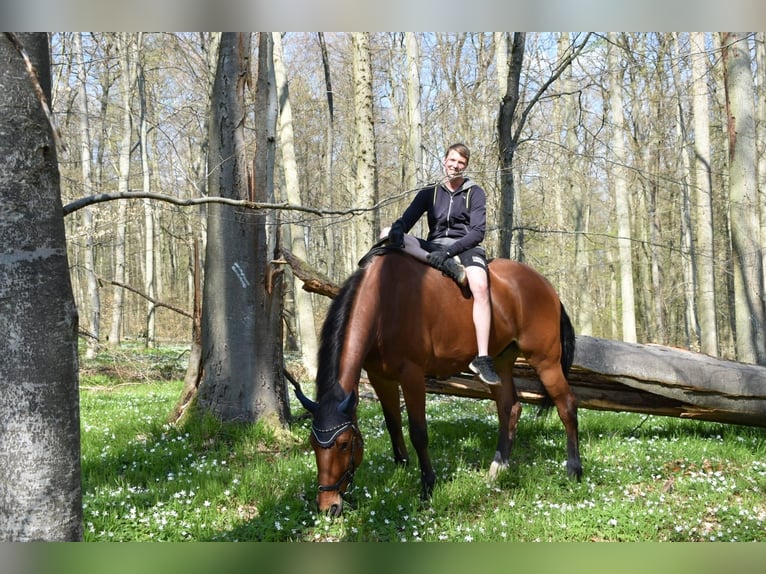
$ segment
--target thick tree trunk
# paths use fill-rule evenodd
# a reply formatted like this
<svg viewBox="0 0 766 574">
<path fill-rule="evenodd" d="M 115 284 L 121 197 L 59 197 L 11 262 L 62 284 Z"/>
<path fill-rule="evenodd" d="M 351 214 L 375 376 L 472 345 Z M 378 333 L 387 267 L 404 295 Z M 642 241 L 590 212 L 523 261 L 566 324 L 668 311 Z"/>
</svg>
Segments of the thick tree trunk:
<svg viewBox="0 0 766 574">
<path fill-rule="evenodd" d="M 256 279 L 254 255 L 258 247 L 255 238 L 255 214 L 248 210 L 220 204 L 211 204 L 208 208 L 208 216 L 201 331 L 203 358 L 203 376 L 199 386 L 198 403 L 201 410 L 211 413 L 223 420 L 249 422 L 253 418 L 249 406 L 255 368 L 253 350 L 256 308 L 254 286 Z M 250 34 L 224 33 L 221 39 L 217 73 L 213 90 L 208 187 L 209 195 L 248 200 L 248 180 L 244 130 L 245 113 L 244 96 L 250 70 Z"/>
<path fill-rule="evenodd" d="M 262 212 L 218 204 L 209 206 L 208 235 L 203 294 L 202 339 L 203 376 L 198 391 L 198 407 L 226 421 L 250 422 L 276 418 L 275 425 L 283 423 L 288 419 L 286 392 L 282 376 L 281 333 L 281 274 L 274 271 L 270 263 L 276 251 L 276 239 L 268 231 L 275 228 L 273 218 Z M 214 86 L 211 136 L 209 194 L 230 198 L 267 201 L 273 199 L 273 178 L 276 111 L 270 34 L 260 33 L 259 72 L 256 96 L 257 109 L 255 175 L 250 180 L 245 155 L 244 125 L 245 117 L 244 93 L 249 79 L 251 44 L 249 34 L 225 33 L 221 39 L 218 69 Z"/>
<path fill-rule="evenodd" d="M 50 102 L 50 70 L 48 36 L 44 34 L 0 34 L 0 134 L 0 245 L 0 398 L 0 541 L 77 541 L 82 539 L 82 511 L 77 336 L 78 318 L 70 283 L 56 149 L 41 97 Z M 28 71 L 19 49 L 25 50 L 37 72 Z"/>
</svg>

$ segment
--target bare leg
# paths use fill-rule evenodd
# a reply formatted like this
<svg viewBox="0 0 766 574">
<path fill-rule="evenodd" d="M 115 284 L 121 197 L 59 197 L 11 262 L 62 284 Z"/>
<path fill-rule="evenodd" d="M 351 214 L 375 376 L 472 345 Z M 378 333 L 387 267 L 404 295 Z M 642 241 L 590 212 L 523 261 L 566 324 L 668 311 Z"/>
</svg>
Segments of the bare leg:
<svg viewBox="0 0 766 574">
<path fill-rule="evenodd" d="M 474 298 L 473 307 L 473 318 L 478 349 L 478 355 L 488 355 L 488 348 L 491 323 L 491 305 L 488 287 L 487 274 L 482 268 L 474 266 L 466 267 L 466 274 L 470 290 Z"/>
</svg>

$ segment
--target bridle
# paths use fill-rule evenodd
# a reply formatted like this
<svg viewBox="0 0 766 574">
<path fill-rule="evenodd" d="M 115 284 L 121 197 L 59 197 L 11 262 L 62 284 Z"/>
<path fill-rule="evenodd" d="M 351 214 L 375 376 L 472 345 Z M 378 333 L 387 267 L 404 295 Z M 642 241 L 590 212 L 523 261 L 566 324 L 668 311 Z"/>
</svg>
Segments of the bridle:
<svg viewBox="0 0 766 574">
<path fill-rule="evenodd" d="M 312 425 L 312 433 L 318 445 L 323 448 L 330 448 L 335 442 L 338 436 L 347 429 L 351 428 L 353 432 L 351 440 L 350 451 L 349 466 L 339 479 L 333 485 L 325 485 L 319 484 L 318 489 L 321 492 L 339 491 L 344 481 L 347 481 L 347 491 L 351 488 L 356 468 L 354 456 L 355 449 L 357 445 L 357 441 L 361 441 L 361 434 L 357 426 L 352 421 L 348 421 L 329 429 L 319 429 L 314 425 Z"/>
</svg>

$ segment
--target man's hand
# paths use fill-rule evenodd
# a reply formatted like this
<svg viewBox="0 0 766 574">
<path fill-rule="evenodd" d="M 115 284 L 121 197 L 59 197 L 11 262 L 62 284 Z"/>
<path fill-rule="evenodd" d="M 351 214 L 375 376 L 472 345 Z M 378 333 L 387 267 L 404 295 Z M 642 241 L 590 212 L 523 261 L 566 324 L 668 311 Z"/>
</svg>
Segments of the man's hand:
<svg viewBox="0 0 766 574">
<path fill-rule="evenodd" d="M 444 250 L 440 250 L 429 253 L 427 257 L 429 264 L 437 268 L 441 268 L 446 260 L 451 257 L 448 251 Z"/>
<path fill-rule="evenodd" d="M 402 221 L 396 220 L 392 225 L 389 232 L 388 236 L 388 240 L 391 245 L 395 247 L 404 247 L 404 227 Z"/>
</svg>

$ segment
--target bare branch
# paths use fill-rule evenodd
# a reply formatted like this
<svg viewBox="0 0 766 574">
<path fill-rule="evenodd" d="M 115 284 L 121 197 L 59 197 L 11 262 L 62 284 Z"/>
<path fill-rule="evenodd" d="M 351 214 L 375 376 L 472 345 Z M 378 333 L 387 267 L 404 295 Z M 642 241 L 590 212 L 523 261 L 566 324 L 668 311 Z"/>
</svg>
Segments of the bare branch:
<svg viewBox="0 0 766 574">
<path fill-rule="evenodd" d="M 192 314 L 185 310 L 168 303 L 163 302 L 155 299 L 135 288 L 125 284 L 112 280 L 110 284 L 123 288 L 140 296 L 147 300 L 156 307 L 163 307 L 173 311 L 191 319 L 193 319 Z"/>
<path fill-rule="evenodd" d="M 194 198 L 181 198 L 160 193 L 138 191 L 118 192 L 104 193 L 83 197 L 66 204 L 62 209 L 65 216 L 85 207 L 99 203 L 122 199 L 151 199 L 165 202 L 181 206 L 191 206 L 212 203 L 223 204 L 257 210 L 269 210 L 267 209 L 305 212 L 319 216 L 336 215 L 354 215 L 374 210 L 385 204 L 390 203 L 395 198 L 388 198 L 371 207 L 364 208 L 354 207 L 342 210 L 326 210 L 291 204 L 285 202 L 277 203 L 256 202 L 247 200 L 240 200 L 216 196 L 209 196 Z"/>
</svg>

